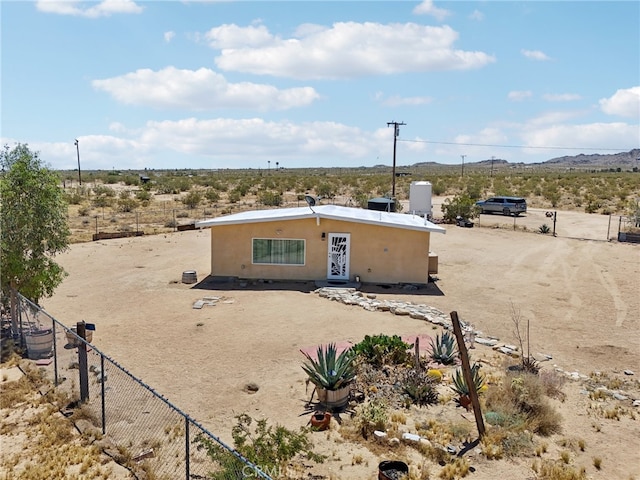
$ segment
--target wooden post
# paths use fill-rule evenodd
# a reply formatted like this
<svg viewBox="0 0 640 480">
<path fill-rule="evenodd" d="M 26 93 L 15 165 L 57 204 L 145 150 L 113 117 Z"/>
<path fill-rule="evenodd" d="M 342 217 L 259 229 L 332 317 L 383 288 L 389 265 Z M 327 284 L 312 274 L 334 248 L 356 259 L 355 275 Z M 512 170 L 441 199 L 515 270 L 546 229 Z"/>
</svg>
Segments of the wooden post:
<svg viewBox="0 0 640 480">
<path fill-rule="evenodd" d="M 89 399 L 88 369 L 86 342 L 80 342 L 80 345 L 77 347 L 78 351 L 79 378 L 80 384 L 80 402 L 83 403 Z M 84 321 L 77 322 L 77 335 L 86 341 L 86 326 Z"/>
<path fill-rule="evenodd" d="M 422 366 L 420 361 L 419 346 L 419 337 L 416 337 L 415 345 L 414 345 L 415 365 L 417 371 L 422 371 Z"/>
<path fill-rule="evenodd" d="M 454 331 L 457 341 L 459 351 L 462 363 L 462 369 L 465 382 L 468 388 L 473 409 L 480 440 L 485 435 L 485 428 L 477 391 L 475 389 L 470 364 L 469 358 L 457 313 L 456 311 L 452 311 L 450 314 Z"/>
</svg>

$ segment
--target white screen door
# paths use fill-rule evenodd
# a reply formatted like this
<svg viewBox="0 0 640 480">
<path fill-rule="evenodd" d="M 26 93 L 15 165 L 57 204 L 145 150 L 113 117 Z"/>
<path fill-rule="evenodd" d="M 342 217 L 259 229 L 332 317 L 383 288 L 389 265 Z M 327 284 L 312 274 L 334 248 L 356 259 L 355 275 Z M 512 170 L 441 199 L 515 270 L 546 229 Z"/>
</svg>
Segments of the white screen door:
<svg viewBox="0 0 640 480">
<path fill-rule="evenodd" d="M 328 255 L 327 278 L 335 280 L 348 280 L 349 276 L 350 237 L 350 234 L 342 233 L 328 233 Z"/>
</svg>

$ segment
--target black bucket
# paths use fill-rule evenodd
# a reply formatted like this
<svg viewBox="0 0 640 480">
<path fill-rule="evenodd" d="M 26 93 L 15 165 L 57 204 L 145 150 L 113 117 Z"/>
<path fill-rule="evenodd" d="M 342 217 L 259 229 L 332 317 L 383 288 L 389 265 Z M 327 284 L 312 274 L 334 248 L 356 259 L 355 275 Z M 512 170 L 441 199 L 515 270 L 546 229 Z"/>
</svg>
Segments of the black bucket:
<svg viewBox="0 0 640 480">
<path fill-rule="evenodd" d="M 392 461 L 388 460 L 379 463 L 379 467 L 378 480 L 399 480 L 403 479 L 408 476 L 409 470 L 408 466 L 406 463 L 399 461 Z"/>
</svg>

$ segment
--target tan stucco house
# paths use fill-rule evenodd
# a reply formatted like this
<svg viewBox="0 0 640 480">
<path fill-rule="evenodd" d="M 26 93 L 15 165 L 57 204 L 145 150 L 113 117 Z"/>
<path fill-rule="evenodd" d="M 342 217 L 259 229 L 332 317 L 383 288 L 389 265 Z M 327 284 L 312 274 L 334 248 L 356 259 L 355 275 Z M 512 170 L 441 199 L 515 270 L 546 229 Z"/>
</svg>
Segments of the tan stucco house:
<svg viewBox="0 0 640 480">
<path fill-rule="evenodd" d="M 428 283 L 430 240 L 431 233 L 445 233 L 445 229 L 430 222 L 420 216 L 330 205 L 249 211 L 197 222 L 196 228 L 211 228 L 211 276 L 227 278 L 320 281 L 355 281 L 390 284 L 405 283 L 424 284 Z"/>
</svg>

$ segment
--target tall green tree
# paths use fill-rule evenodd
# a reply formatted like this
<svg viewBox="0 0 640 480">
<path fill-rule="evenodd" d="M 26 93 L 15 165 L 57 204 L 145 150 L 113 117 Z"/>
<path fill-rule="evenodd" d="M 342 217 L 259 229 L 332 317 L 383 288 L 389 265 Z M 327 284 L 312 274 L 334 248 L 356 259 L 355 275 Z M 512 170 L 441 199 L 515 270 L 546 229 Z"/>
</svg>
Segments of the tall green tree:
<svg viewBox="0 0 640 480">
<path fill-rule="evenodd" d="M 37 152 L 32 152 L 26 144 L 18 144 L 12 149 L 6 144 L 0 153 L 0 166 L 2 170 L 0 177 L 0 242 L 1 246 L 0 267 L 0 279 L 3 296 L 8 294 L 11 287 L 36 303 L 41 298 L 50 296 L 66 275 L 64 269 L 53 260 L 54 256 L 68 249 L 70 234 L 67 219 L 67 205 L 58 175 L 43 164 Z M 15 305 L 12 301 L 12 318 L 15 318 Z"/>
</svg>

